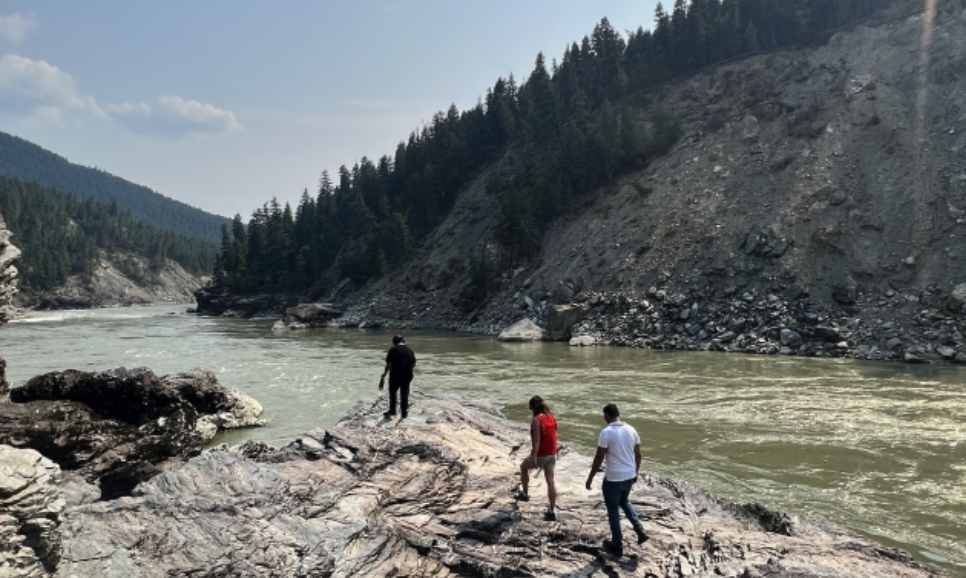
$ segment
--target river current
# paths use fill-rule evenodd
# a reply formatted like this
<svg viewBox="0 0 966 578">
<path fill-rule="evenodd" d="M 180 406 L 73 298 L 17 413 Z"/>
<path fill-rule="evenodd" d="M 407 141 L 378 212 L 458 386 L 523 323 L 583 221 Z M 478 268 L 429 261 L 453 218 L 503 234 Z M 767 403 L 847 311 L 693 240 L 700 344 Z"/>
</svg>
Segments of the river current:
<svg viewBox="0 0 966 578">
<path fill-rule="evenodd" d="M 536 393 L 546 398 L 559 419 L 561 441 L 590 456 L 602 424 L 601 407 L 613 401 L 642 435 L 645 471 L 686 480 L 736 502 L 760 502 L 766 507 L 830 520 L 888 545 L 904 548 L 926 564 L 954 576 L 966 576 L 966 368 L 710 353 L 678 353 L 607 347 L 572 348 L 560 343 L 505 344 L 488 337 L 436 332 L 415 332 L 406 335 L 418 358 L 414 388 L 433 393 L 459 393 L 495 403 L 513 420 L 527 420 L 526 401 Z M 328 329 L 299 332 L 272 332 L 272 320 L 221 319 L 184 314 L 184 305 L 80 311 L 33 313 L 0 329 L 0 356 L 8 361 L 7 377 L 15 387 L 38 374 L 70 368 L 89 371 L 146 366 L 160 375 L 200 368 L 215 370 L 222 384 L 245 391 L 261 402 L 272 426 L 224 434 L 215 441 L 235 444 L 251 438 L 282 446 L 310 429 L 330 427 L 360 400 L 375 400 L 390 332 Z"/>
</svg>

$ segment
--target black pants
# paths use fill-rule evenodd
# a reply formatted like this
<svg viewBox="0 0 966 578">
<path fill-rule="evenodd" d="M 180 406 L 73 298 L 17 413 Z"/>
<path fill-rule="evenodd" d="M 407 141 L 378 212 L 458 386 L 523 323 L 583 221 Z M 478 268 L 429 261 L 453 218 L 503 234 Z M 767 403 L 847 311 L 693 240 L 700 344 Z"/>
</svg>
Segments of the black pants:
<svg viewBox="0 0 966 578">
<path fill-rule="evenodd" d="M 410 388 L 410 384 L 413 376 L 394 378 L 390 375 L 389 392 L 389 413 L 396 413 L 397 399 L 397 391 L 400 397 L 400 404 L 401 414 L 403 417 L 407 416 L 408 408 L 408 401 Z"/>
</svg>

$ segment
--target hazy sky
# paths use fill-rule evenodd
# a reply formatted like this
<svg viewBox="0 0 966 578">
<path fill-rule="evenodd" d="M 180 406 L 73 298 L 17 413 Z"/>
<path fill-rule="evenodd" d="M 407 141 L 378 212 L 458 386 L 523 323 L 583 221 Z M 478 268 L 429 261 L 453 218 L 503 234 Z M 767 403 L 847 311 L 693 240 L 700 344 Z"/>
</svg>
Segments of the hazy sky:
<svg viewBox="0 0 966 578">
<path fill-rule="evenodd" d="M 0 9 L 0 129 L 26 139 L 82 165 L 95 166 L 202 209 L 227 216 L 240 213 L 245 217 L 272 197 L 295 204 L 305 187 L 314 192 L 321 171 L 392 153 L 397 143 L 453 102 L 461 111 L 474 105 L 499 76 L 513 74 L 521 81 L 530 74 L 537 52 L 543 51 L 549 62 L 606 16 L 617 31 L 652 27 L 656 0 L 523 0 L 480 3 L 452 0 L 181 1 L 162 2 L 3 0 Z"/>
</svg>

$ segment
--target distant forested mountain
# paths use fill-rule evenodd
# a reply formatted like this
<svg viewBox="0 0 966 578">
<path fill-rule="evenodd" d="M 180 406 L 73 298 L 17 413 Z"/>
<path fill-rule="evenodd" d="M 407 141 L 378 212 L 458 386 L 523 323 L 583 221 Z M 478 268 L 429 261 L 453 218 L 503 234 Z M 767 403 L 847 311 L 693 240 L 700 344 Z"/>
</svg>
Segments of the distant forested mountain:
<svg viewBox="0 0 966 578">
<path fill-rule="evenodd" d="M 194 237 L 189 237 L 160 229 L 135 217 L 116 202 L 104 203 L 87 196 L 86 200 L 36 184 L 0 176 L 0 209 L 16 244 L 23 252 L 18 267 L 20 274 L 20 287 L 24 292 L 50 290 L 62 286 L 70 275 L 90 273 L 96 264 L 99 250 L 143 257 L 151 263 L 147 275 L 163 267 L 166 258 L 173 260 L 195 275 L 204 275 L 212 269 L 217 248 L 216 244 Z M 126 275 L 138 284 L 150 283 L 138 266 L 125 269 L 122 259 L 119 264 Z"/>
<path fill-rule="evenodd" d="M 341 166 L 333 178 L 324 171 L 316 194 L 305 193 L 296 208 L 273 201 L 256 210 L 246 225 L 239 216 L 223 231 L 222 248 L 214 273 L 215 280 L 233 290 L 293 290 L 317 285 L 325 272 L 363 283 L 416 256 L 416 247 L 447 216 L 461 190 L 487 167 L 497 165 L 486 188 L 500 204 L 502 214 L 496 237 L 502 249 L 497 263 L 478 261 L 471 268 L 483 283 L 491 267 L 506 269 L 538 252 L 543 234 L 554 220 L 584 205 L 591 193 L 621 174 L 646 166 L 649 160 L 668 151 L 682 134 L 679 121 L 670 115 L 651 89 L 716 63 L 761 51 L 812 44 L 828 38 L 833 31 L 860 21 L 893 4 L 895 0 L 675 0 L 670 12 L 658 4 L 653 31 L 640 28 L 624 37 L 604 18 L 589 35 L 567 48 L 560 59 L 548 63 L 543 54 L 537 55 L 533 71 L 521 85 L 512 77 L 499 79 L 475 107 L 461 112 L 453 105 L 399 144 L 394 153 L 374 160 L 364 157 L 352 167 Z"/>
<path fill-rule="evenodd" d="M 229 222 L 223 217 L 211 214 L 159 194 L 143 186 L 132 183 L 99 169 L 85 167 L 71 163 L 67 159 L 20 138 L 0 132 L 0 175 L 26 182 L 35 182 L 43 186 L 74 195 L 81 200 L 90 198 L 108 204 L 115 201 L 119 208 L 130 212 L 134 217 L 150 223 L 159 229 L 216 242 L 220 240 L 220 226 Z"/>
</svg>

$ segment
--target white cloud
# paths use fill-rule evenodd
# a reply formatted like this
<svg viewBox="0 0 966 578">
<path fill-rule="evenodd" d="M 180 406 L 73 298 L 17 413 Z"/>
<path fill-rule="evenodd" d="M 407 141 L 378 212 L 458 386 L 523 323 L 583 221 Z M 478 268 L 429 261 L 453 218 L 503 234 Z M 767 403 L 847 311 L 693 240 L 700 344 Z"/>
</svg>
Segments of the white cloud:
<svg viewBox="0 0 966 578">
<path fill-rule="evenodd" d="M 184 99 L 179 96 L 162 96 L 157 99 L 157 105 L 153 107 L 145 103 L 113 105 L 106 107 L 112 117 L 134 132 L 173 137 L 183 136 L 187 134 L 232 132 L 241 130 L 242 126 L 232 111 L 218 108 L 212 105 Z"/>
<path fill-rule="evenodd" d="M 148 117 L 151 113 L 150 107 L 144 103 L 133 104 L 127 103 L 119 105 L 108 105 L 106 108 L 109 114 L 122 117 Z"/>
<path fill-rule="evenodd" d="M 36 123 L 48 119 L 58 126 L 65 126 L 64 114 L 69 112 L 86 111 L 102 118 L 106 118 L 93 97 L 83 95 L 77 89 L 71 75 L 44 61 L 36 61 L 9 53 L 0 60 L 0 113 L 31 117 Z"/>
<path fill-rule="evenodd" d="M 196 101 L 186 101 L 178 96 L 163 96 L 158 99 L 160 107 L 170 118 L 179 119 L 187 124 L 197 126 L 199 130 L 208 130 L 218 132 L 229 132 L 241 129 L 241 127 L 233 112 L 215 107 L 209 104 L 203 104 Z"/>
<path fill-rule="evenodd" d="M 5 38 L 13 43 L 18 43 L 22 41 L 26 35 L 37 27 L 37 22 L 31 17 L 25 17 L 18 13 L 14 13 L 8 16 L 0 14 L 0 37 Z"/>
<path fill-rule="evenodd" d="M 0 115 L 15 116 L 32 125 L 45 125 L 65 128 L 80 114 L 92 115 L 103 120 L 115 120 L 133 132 L 172 137 L 179 137 L 189 134 L 235 132 L 243 128 L 232 111 L 173 95 L 159 97 L 154 105 L 144 103 L 108 105 L 102 110 L 93 97 L 80 93 L 71 75 L 44 61 L 37 61 L 11 54 L 0 57 Z"/>
</svg>

